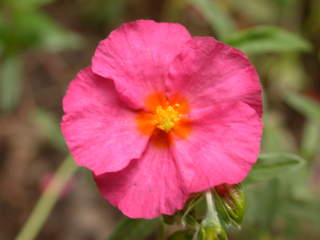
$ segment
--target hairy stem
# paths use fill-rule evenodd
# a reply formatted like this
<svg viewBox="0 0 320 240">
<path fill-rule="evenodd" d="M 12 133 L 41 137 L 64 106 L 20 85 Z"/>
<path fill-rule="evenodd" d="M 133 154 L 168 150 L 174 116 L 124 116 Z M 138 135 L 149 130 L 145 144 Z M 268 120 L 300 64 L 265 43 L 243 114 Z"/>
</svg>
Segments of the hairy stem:
<svg viewBox="0 0 320 240">
<path fill-rule="evenodd" d="M 211 222 L 211 223 L 215 223 L 220 224 L 220 221 L 218 216 L 217 213 L 213 197 L 211 191 L 207 191 L 205 194 L 206 201 L 207 205 L 207 216 L 205 220 Z"/>
<path fill-rule="evenodd" d="M 74 163 L 71 157 L 69 155 L 62 163 L 59 167 L 50 183 L 39 199 L 26 222 L 18 235 L 17 234 L 16 240 L 30 240 L 35 239 L 38 234 L 46 221 L 49 215 L 67 183 L 74 174 L 78 167 Z"/>
</svg>

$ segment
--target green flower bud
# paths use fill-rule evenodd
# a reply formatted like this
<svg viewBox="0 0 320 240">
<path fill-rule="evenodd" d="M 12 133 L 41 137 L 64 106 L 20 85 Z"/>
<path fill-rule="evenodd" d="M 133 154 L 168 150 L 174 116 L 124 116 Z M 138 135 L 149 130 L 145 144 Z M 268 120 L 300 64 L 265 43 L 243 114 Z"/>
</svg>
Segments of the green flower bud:
<svg viewBox="0 0 320 240">
<path fill-rule="evenodd" d="M 220 224 L 219 225 L 209 226 L 204 226 L 200 228 L 198 235 L 198 239 L 201 240 L 228 240 L 228 238 L 226 233 Z"/>
<path fill-rule="evenodd" d="M 221 219 L 228 225 L 232 225 L 240 228 L 245 212 L 246 206 L 246 200 L 245 195 L 240 184 L 232 185 L 227 184 L 223 184 L 214 188 L 214 196 L 218 213 Z"/>
</svg>

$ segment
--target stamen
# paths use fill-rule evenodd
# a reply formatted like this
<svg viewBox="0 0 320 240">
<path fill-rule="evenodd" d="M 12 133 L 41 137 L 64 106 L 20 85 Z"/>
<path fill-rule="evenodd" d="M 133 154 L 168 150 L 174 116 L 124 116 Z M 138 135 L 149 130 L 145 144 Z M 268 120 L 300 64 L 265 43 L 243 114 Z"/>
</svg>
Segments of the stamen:
<svg viewBox="0 0 320 240">
<path fill-rule="evenodd" d="M 163 106 L 158 106 L 156 109 L 154 116 L 153 124 L 158 128 L 166 132 L 169 132 L 176 124 L 180 120 L 182 116 L 177 109 L 180 105 L 181 104 L 174 104 L 173 106 L 169 105 L 167 108 L 161 107 Z"/>
</svg>

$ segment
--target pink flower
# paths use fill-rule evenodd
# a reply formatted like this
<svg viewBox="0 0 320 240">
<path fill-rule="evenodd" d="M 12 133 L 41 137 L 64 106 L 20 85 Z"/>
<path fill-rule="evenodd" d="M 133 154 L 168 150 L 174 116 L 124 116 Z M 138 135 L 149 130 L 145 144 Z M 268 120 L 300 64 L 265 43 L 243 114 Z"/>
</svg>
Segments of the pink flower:
<svg viewBox="0 0 320 240">
<path fill-rule="evenodd" d="M 64 112 L 62 130 L 70 150 L 77 164 L 87 167 L 93 172 L 96 183 L 103 196 L 116 206 L 126 215 L 133 218 L 153 218 L 163 214 L 172 214 L 183 207 L 191 193 L 203 191 L 223 183 L 233 184 L 238 183 L 244 179 L 255 162 L 259 153 L 262 128 L 261 117 L 262 111 L 261 90 L 258 75 L 246 56 L 241 52 L 210 37 L 192 37 L 184 27 L 178 24 L 166 23 L 159 23 L 149 20 L 141 20 L 125 24 L 115 30 L 104 40 L 100 42 L 92 60 L 92 65 L 81 71 L 71 83 L 63 102 Z"/>
</svg>

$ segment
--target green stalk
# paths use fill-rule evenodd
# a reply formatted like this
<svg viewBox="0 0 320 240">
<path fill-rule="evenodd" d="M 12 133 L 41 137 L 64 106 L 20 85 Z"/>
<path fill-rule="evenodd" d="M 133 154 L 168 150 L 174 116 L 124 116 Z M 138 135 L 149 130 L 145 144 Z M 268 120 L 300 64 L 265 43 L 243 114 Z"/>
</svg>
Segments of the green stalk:
<svg viewBox="0 0 320 240">
<path fill-rule="evenodd" d="M 29 217 L 20 232 L 14 240 L 31 240 L 35 239 L 38 234 L 46 221 L 55 204 L 59 198 L 65 186 L 70 179 L 74 174 L 78 168 L 74 163 L 71 157 L 69 155 L 62 163 L 59 167 L 54 176 L 52 180 L 36 204 Z"/>
<path fill-rule="evenodd" d="M 207 191 L 205 194 L 206 201 L 207 205 L 207 213 L 206 217 L 202 221 L 200 229 L 196 232 L 197 236 L 199 235 L 199 236 L 201 240 L 207 240 L 211 239 L 220 240 L 228 240 L 228 238 L 220 222 L 219 217 L 217 213 L 215 204 L 211 191 Z M 200 239 L 198 238 L 197 238 L 194 235 L 194 239 Z"/>
<path fill-rule="evenodd" d="M 220 221 L 218 216 L 217 213 L 214 200 L 212 196 L 212 195 L 211 191 L 207 191 L 205 194 L 206 201 L 207 205 L 207 216 L 205 220 L 205 221 L 210 223 L 210 224 L 214 223 L 215 224 L 219 224 L 220 226 Z"/>
</svg>

